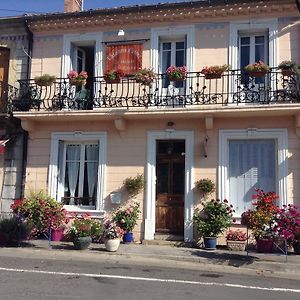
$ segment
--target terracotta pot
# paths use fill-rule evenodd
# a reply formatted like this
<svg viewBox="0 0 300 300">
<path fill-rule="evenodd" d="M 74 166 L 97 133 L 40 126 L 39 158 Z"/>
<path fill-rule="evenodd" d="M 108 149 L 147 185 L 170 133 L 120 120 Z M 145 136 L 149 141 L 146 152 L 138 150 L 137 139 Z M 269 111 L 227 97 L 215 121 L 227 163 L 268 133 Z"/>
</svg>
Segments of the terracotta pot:
<svg viewBox="0 0 300 300">
<path fill-rule="evenodd" d="M 267 71 L 248 71 L 248 75 L 251 77 L 259 78 L 264 77 L 265 77 L 265 76 L 267 73 Z"/>
<path fill-rule="evenodd" d="M 183 77 L 185 78 L 175 78 L 171 76 L 169 76 L 169 81 L 183 81 L 187 78 Z"/>
<path fill-rule="evenodd" d="M 71 85 L 80 86 L 86 85 L 86 80 L 85 79 L 83 80 L 77 80 L 75 79 L 71 80 L 70 78 L 70 83 Z"/>
<path fill-rule="evenodd" d="M 106 83 L 113 84 L 115 84 L 120 83 L 121 79 L 119 78 L 115 79 L 111 79 L 105 78 Z"/>
<path fill-rule="evenodd" d="M 221 78 L 223 73 L 218 73 L 216 74 L 207 74 L 205 75 L 205 79 L 217 79 Z"/>
<path fill-rule="evenodd" d="M 119 247 L 120 243 L 120 239 L 109 239 L 105 241 L 105 247 L 107 251 L 112 252 L 116 252 Z"/>
<path fill-rule="evenodd" d="M 227 240 L 227 248 L 231 251 L 245 251 L 246 241 L 237 241 Z"/>
</svg>

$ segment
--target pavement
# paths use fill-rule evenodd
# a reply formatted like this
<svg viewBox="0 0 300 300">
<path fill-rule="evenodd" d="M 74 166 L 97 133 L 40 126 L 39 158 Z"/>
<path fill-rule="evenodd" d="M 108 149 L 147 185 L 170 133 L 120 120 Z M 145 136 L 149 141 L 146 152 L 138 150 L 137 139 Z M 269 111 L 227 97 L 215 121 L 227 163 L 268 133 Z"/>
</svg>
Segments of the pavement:
<svg viewBox="0 0 300 300">
<path fill-rule="evenodd" d="M 65 242 L 52 242 L 49 244 L 47 240 L 32 240 L 23 244 L 22 247 L 14 248 L 0 248 L 0 257 L 28 257 L 33 258 L 62 260 L 64 259 L 86 261 L 84 260 L 92 261 L 96 259 L 103 259 L 109 261 L 138 263 L 145 265 L 149 264 L 154 265 L 164 265 L 187 268 L 199 268 L 214 271 L 235 272 L 258 274 L 269 276 L 291 278 L 300 280 L 300 255 L 295 255 L 290 252 L 288 256 L 279 253 L 269 254 L 264 254 L 253 252 L 234 252 L 223 249 L 219 249 L 211 251 L 197 248 L 193 248 L 181 246 L 168 245 L 130 244 L 121 244 L 117 252 L 106 252 L 104 244 L 91 244 L 88 250 L 73 250 L 73 243 Z"/>
</svg>

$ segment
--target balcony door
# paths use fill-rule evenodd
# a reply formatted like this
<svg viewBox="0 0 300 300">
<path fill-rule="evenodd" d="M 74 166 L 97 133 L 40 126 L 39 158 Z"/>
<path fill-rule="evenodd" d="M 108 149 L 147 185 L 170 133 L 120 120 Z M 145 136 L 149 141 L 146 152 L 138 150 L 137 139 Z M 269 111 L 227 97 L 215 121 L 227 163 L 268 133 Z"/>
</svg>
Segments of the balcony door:
<svg viewBox="0 0 300 300">
<path fill-rule="evenodd" d="M 0 48 L 0 106 L 1 112 L 6 104 L 7 98 L 7 90 L 8 78 L 9 66 L 10 50 L 7 48 Z"/>
<path fill-rule="evenodd" d="M 161 66 L 160 71 L 162 73 L 166 73 L 167 68 L 173 65 L 179 67 L 186 66 L 186 40 L 183 36 L 182 38 L 175 38 L 171 40 L 161 40 L 160 47 L 160 52 L 161 56 L 160 63 Z M 162 90 L 164 95 L 173 96 L 175 97 L 183 93 L 185 86 L 185 81 L 169 81 L 168 77 L 164 76 L 162 80 Z"/>
</svg>

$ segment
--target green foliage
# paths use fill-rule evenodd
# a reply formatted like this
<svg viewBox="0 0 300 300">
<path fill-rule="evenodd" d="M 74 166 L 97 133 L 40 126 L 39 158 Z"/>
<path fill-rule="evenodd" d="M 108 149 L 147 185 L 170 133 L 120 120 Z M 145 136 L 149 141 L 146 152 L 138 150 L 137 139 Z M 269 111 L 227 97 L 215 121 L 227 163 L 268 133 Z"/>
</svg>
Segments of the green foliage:
<svg viewBox="0 0 300 300">
<path fill-rule="evenodd" d="M 97 243 L 100 242 L 101 238 L 103 234 L 103 223 L 98 220 L 91 220 L 91 233 L 92 241 Z"/>
<path fill-rule="evenodd" d="M 36 84 L 42 86 L 48 86 L 53 84 L 53 83 L 56 79 L 56 77 L 48 74 L 43 74 L 42 76 L 38 76 L 34 78 Z"/>
<path fill-rule="evenodd" d="M 286 60 L 287 61 L 282 61 L 278 66 L 279 69 L 292 70 L 296 70 L 297 66 L 297 65 L 294 61 L 290 61 Z"/>
<path fill-rule="evenodd" d="M 22 218 L 28 224 L 32 226 L 32 235 L 35 235 L 48 232 L 49 228 L 55 229 L 59 228 L 63 226 L 67 223 L 66 211 L 63 209 L 63 205 L 44 193 L 43 191 L 33 192 L 27 197 L 28 198 L 15 200 L 15 202 L 10 206 L 14 214 Z"/>
<path fill-rule="evenodd" d="M 74 219 L 70 228 L 70 233 L 71 237 L 73 240 L 79 237 L 87 237 L 91 236 L 92 221 L 90 215 L 88 214 L 84 214 L 84 215 L 80 217 L 76 215 L 75 215 Z"/>
<path fill-rule="evenodd" d="M 215 184 L 210 179 L 206 178 L 205 179 L 201 179 L 196 182 L 195 183 L 195 187 L 197 190 L 205 195 L 206 195 L 213 192 L 215 189 Z"/>
<path fill-rule="evenodd" d="M 217 236 L 232 225 L 232 215 L 233 211 L 232 207 L 227 204 L 227 200 L 222 201 L 218 200 L 211 200 L 207 202 L 202 203 L 204 208 L 200 211 L 195 212 L 193 221 L 196 225 L 198 231 L 202 236 L 207 237 L 213 237 Z"/>
<path fill-rule="evenodd" d="M 129 205 L 129 206 L 118 208 L 114 214 L 113 218 L 112 220 L 125 231 L 130 232 L 132 232 L 133 229 L 137 223 L 139 213 L 141 212 L 139 209 L 139 203 L 135 202 L 134 203 Z"/>
<path fill-rule="evenodd" d="M 129 177 L 125 179 L 123 183 L 125 188 L 130 196 L 134 196 L 138 194 L 144 187 L 144 179 L 143 175 L 138 174 L 136 177 Z"/>
<path fill-rule="evenodd" d="M 5 238 L 8 242 L 14 242 L 19 240 L 23 240 L 29 235 L 31 228 L 30 226 L 14 216 L 13 217 L 7 218 L 0 220 L 0 232 Z"/>
</svg>

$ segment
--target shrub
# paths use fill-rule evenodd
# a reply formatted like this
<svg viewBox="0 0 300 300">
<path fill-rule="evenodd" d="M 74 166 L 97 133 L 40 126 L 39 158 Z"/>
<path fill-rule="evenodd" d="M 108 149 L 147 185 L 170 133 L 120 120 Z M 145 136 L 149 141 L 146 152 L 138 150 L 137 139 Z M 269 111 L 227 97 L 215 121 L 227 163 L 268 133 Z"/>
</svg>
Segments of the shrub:
<svg viewBox="0 0 300 300">
<path fill-rule="evenodd" d="M 215 189 L 215 185 L 212 181 L 212 180 L 205 178 L 207 179 L 200 179 L 199 181 L 195 182 L 195 187 L 197 190 L 205 195 L 206 195 L 214 191 Z"/>
<path fill-rule="evenodd" d="M 130 196 L 134 196 L 136 195 L 143 189 L 144 185 L 144 179 L 143 175 L 139 175 L 139 174 L 135 177 L 129 177 L 125 179 L 123 183 L 125 188 Z"/>
</svg>

